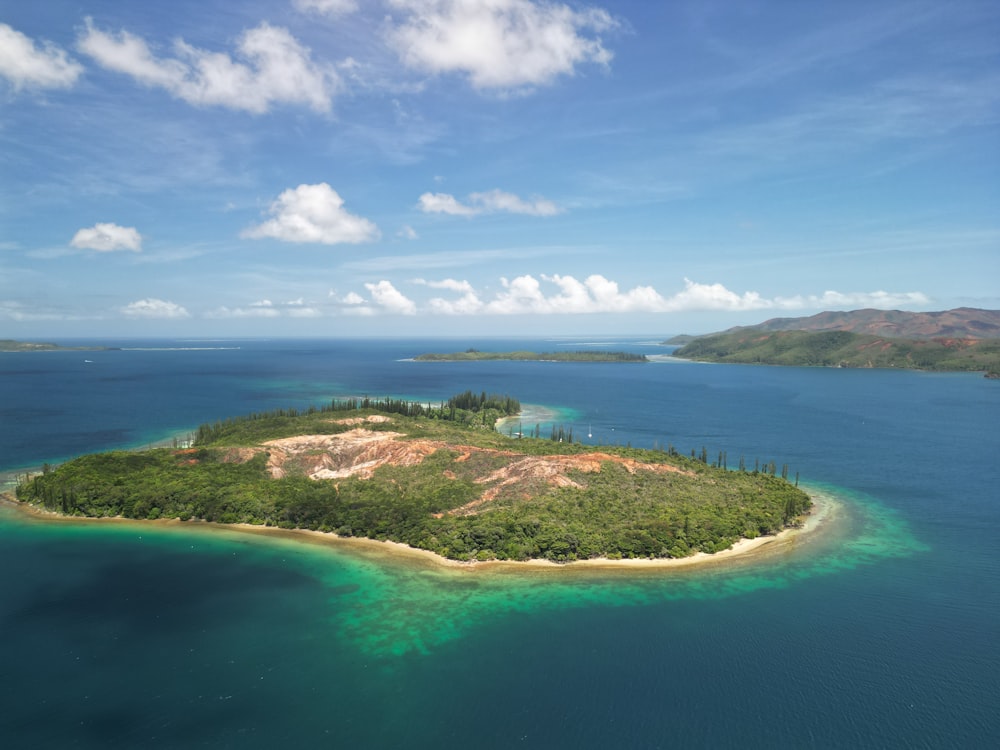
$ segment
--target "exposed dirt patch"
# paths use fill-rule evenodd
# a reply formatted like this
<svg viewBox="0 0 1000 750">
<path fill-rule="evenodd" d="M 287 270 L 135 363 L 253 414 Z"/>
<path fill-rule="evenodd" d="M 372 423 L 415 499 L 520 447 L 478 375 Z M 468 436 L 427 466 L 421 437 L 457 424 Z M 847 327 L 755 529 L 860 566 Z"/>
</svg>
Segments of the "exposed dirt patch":
<svg viewBox="0 0 1000 750">
<path fill-rule="evenodd" d="M 402 434 L 390 431 L 378 432 L 358 428 L 335 435 L 307 435 L 268 441 L 262 445 L 269 451 L 268 468 L 274 478 L 284 477 L 289 471 L 300 472 L 314 479 L 334 479 L 352 476 L 369 477 L 381 465 L 407 466 L 417 464 L 444 445 L 431 441 L 401 441 Z"/>
<path fill-rule="evenodd" d="M 432 440 L 403 440 L 402 433 L 356 429 L 333 435 L 305 435 L 269 441 L 256 448 L 226 448 L 221 455 L 221 460 L 229 462 L 245 462 L 262 452 L 268 453 L 267 467 L 272 477 L 279 478 L 292 474 L 303 474 L 316 480 L 352 477 L 368 478 L 380 466 L 409 466 L 418 464 L 438 450 L 448 450 L 457 454 L 452 461 L 452 468 L 442 471 L 448 479 L 464 478 L 484 486 L 482 495 L 472 502 L 449 512 L 456 515 L 475 514 L 483 506 L 501 497 L 516 495 L 530 496 L 547 487 L 585 487 L 578 480 L 570 477 L 570 472 L 597 473 L 606 461 L 623 466 L 631 473 L 645 471 L 693 476 L 691 472 L 666 464 L 649 464 L 600 452 L 595 452 L 571 456 L 526 456 L 512 452 L 466 446 L 458 446 Z"/>
<path fill-rule="evenodd" d="M 346 418 L 334 420 L 328 420 L 334 424 L 354 425 L 368 423 L 386 423 L 391 421 L 391 418 L 383 415 L 371 415 L 366 417 L 360 417 Z"/>
</svg>

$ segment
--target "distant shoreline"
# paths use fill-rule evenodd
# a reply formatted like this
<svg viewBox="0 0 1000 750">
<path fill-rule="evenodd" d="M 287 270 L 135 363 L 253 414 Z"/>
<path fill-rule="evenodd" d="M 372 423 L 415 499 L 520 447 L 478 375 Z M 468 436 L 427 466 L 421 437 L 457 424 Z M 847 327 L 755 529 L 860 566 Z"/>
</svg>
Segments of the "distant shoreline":
<svg viewBox="0 0 1000 750">
<path fill-rule="evenodd" d="M 488 352 L 471 349 L 462 352 L 440 353 L 425 353 L 413 357 L 411 361 L 422 362 L 461 362 L 484 361 L 521 361 L 544 362 L 579 362 L 602 363 L 644 363 L 648 361 L 645 355 L 616 351 L 580 351 L 546 352 L 541 353 L 528 351 Z"/>
<path fill-rule="evenodd" d="M 457 561 L 440 556 L 433 552 L 390 540 L 383 541 L 360 537 L 343 537 L 331 532 L 324 532 L 307 529 L 287 529 L 242 523 L 227 524 L 197 520 L 183 521 L 176 519 L 142 520 L 119 517 L 102 517 L 68 516 L 17 501 L 12 493 L 0 493 L 0 503 L 36 519 L 58 523 L 106 523 L 142 526 L 228 530 L 323 544 L 331 547 L 356 550 L 397 558 L 430 563 L 439 568 L 476 573 L 530 571 L 651 571 L 673 569 L 701 568 L 720 563 L 754 558 L 765 552 L 775 551 L 799 538 L 816 533 L 837 515 L 840 504 L 829 496 L 808 492 L 814 507 L 802 518 L 799 526 L 784 529 L 777 534 L 737 540 L 730 548 L 712 554 L 701 552 L 682 558 L 644 558 L 622 559 L 596 558 L 560 563 L 544 559 L 471 561 Z"/>
</svg>

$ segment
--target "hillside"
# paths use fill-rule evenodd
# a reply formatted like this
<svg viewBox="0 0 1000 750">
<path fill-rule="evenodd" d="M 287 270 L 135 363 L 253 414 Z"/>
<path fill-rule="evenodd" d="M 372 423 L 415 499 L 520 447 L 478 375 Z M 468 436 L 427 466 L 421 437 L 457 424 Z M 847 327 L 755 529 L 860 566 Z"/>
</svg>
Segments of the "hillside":
<svg viewBox="0 0 1000 750">
<path fill-rule="evenodd" d="M 885 337 L 919 339 L 946 338 L 970 338 L 979 339 L 1000 338 L 1000 310 L 987 310 L 971 308 L 957 308 L 952 310 L 933 312 L 914 312 L 868 309 L 849 311 L 826 311 L 809 317 L 789 318 L 774 318 L 757 325 L 729 329 L 726 333 L 734 333 L 740 331 L 841 331 Z"/>
<path fill-rule="evenodd" d="M 897 368 L 948 371 L 977 371 L 989 374 L 1000 373 L 1000 340 L 959 338 L 943 339 L 916 339 L 894 338 L 839 331 L 812 332 L 808 331 L 786 331 L 764 332 L 748 327 L 737 331 L 698 337 L 674 352 L 674 356 L 701 361 L 776 365 Z"/>
<path fill-rule="evenodd" d="M 562 562 L 585 558 L 678 557 L 724 550 L 740 539 L 775 533 L 794 523 L 812 505 L 807 495 L 777 475 L 773 462 L 763 471 L 731 470 L 709 464 L 704 448 L 698 460 L 674 452 L 587 446 L 541 439 L 506 437 L 492 430 L 493 417 L 452 407 L 381 410 L 360 403 L 357 408 L 262 414 L 203 427 L 195 447 L 86 455 L 21 483 L 17 499 L 64 514 L 103 517 L 204 519 L 210 521 L 308 529 L 403 543 L 457 560 L 522 560 L 541 558 Z"/>
</svg>

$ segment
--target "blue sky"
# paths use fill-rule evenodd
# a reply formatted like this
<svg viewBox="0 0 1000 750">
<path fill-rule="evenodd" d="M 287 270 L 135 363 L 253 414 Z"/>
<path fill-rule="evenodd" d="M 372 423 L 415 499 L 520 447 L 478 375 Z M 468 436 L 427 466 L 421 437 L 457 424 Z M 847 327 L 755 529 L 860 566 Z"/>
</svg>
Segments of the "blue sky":
<svg viewBox="0 0 1000 750">
<path fill-rule="evenodd" d="M 867 307 L 919 310 L 1000 306 L 1000 5 L 994 2 L 544 2 L 540 0 L 300 0 L 144 3 L 0 0 L 0 338 L 91 336 L 638 334 L 700 333 L 777 317 Z"/>
</svg>

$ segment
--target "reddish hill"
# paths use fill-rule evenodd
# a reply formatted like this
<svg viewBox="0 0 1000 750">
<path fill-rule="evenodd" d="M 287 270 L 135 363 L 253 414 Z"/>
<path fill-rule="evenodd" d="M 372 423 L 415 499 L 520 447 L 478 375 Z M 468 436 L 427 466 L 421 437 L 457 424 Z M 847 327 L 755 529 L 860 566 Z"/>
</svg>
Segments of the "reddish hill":
<svg viewBox="0 0 1000 750">
<path fill-rule="evenodd" d="M 971 308 L 957 308 L 952 310 L 933 312 L 914 312 L 868 309 L 849 311 L 827 311 L 809 317 L 791 318 L 774 318 L 757 325 L 731 328 L 728 332 L 747 330 L 774 331 L 846 331 L 854 333 L 900 338 L 930 339 L 935 338 L 977 339 L 1000 338 L 1000 310 L 987 310 Z"/>
</svg>

